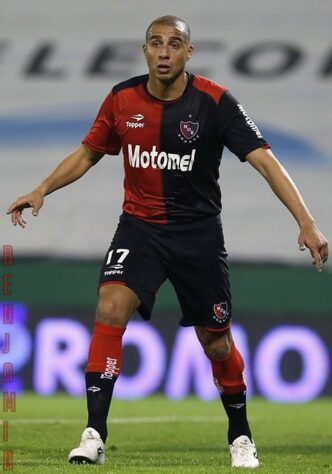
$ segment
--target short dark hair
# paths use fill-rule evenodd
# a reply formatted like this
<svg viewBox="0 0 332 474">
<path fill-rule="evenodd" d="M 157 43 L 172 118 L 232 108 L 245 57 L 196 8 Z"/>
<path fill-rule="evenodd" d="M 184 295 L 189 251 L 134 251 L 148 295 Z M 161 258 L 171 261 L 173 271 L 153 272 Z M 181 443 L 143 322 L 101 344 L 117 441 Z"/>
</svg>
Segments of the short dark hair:
<svg viewBox="0 0 332 474">
<path fill-rule="evenodd" d="M 177 27 L 180 22 L 183 25 L 181 29 L 183 29 L 186 37 L 187 42 L 190 43 L 190 37 L 191 35 L 189 26 L 187 22 L 176 16 L 170 15 L 166 15 L 157 18 L 151 22 L 146 31 L 146 41 L 148 41 L 151 28 L 156 25 L 165 25 L 170 26 Z"/>
</svg>

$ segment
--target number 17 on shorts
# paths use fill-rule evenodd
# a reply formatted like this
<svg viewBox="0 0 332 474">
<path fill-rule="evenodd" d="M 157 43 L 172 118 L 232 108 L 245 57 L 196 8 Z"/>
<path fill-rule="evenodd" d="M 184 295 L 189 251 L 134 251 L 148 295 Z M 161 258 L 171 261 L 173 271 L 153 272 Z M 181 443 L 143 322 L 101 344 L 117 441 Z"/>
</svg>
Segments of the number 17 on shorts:
<svg viewBox="0 0 332 474">
<path fill-rule="evenodd" d="M 129 253 L 129 249 L 126 249 L 121 248 L 117 249 L 113 249 L 109 251 L 107 256 L 106 265 L 107 269 L 104 269 L 104 276 L 121 275 L 123 274 L 123 268 L 124 268 L 123 264 Z"/>
</svg>

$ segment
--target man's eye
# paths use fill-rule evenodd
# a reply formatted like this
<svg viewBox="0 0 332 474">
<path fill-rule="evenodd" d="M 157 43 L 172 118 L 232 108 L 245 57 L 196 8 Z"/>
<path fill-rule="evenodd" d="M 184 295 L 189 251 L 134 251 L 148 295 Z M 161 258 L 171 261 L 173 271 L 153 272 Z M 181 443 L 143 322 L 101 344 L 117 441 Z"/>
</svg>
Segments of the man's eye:
<svg viewBox="0 0 332 474">
<path fill-rule="evenodd" d="M 178 49 L 179 48 L 179 44 L 177 43 L 171 43 L 170 46 L 174 49 Z"/>
<path fill-rule="evenodd" d="M 151 43 L 152 47 L 159 47 L 160 43 L 156 41 Z"/>
</svg>

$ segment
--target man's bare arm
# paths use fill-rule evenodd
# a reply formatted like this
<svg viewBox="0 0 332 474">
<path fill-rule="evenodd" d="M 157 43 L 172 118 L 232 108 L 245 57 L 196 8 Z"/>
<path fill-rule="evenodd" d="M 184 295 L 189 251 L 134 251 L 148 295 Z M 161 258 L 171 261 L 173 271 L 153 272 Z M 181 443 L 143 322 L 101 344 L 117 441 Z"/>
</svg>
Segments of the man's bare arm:
<svg viewBox="0 0 332 474">
<path fill-rule="evenodd" d="M 281 201 L 289 210 L 297 221 L 300 228 L 300 232 L 298 240 L 300 250 L 309 249 L 315 264 L 318 271 L 322 270 L 322 263 L 327 261 L 328 255 L 328 244 L 327 240 L 317 227 L 313 218 L 305 204 L 303 199 L 299 191 L 287 172 L 275 157 L 271 151 L 260 148 L 248 154 L 246 158 L 249 163 L 266 179 L 273 191 Z"/>
<path fill-rule="evenodd" d="M 78 149 L 68 155 L 42 183 L 34 190 L 28 194 L 17 198 L 15 202 L 7 209 L 7 214 L 10 214 L 13 225 L 19 224 L 23 229 L 26 225 L 26 221 L 22 214 L 23 209 L 32 207 L 32 215 L 37 216 L 39 211 L 43 204 L 45 196 L 75 181 L 81 177 L 104 156 L 91 150 L 82 144 Z"/>
</svg>

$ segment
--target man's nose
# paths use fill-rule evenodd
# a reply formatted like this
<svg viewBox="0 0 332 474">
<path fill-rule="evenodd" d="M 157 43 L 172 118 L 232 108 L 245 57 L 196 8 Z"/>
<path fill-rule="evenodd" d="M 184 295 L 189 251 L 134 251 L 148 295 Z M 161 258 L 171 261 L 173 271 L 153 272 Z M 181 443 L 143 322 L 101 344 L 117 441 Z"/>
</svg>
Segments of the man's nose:
<svg viewBox="0 0 332 474">
<path fill-rule="evenodd" d="M 165 58 L 169 58 L 169 49 L 168 45 L 164 45 L 160 47 L 159 53 L 159 57 L 164 59 Z"/>
</svg>

